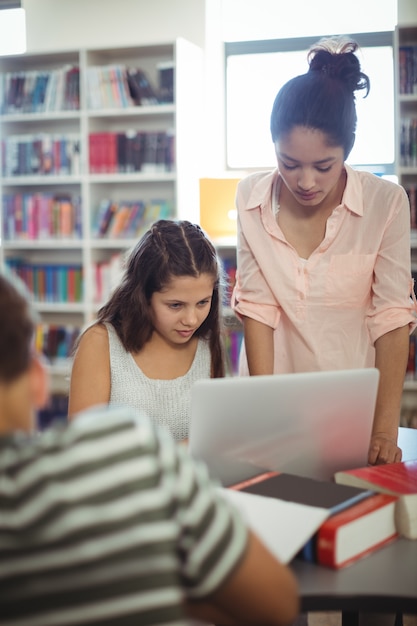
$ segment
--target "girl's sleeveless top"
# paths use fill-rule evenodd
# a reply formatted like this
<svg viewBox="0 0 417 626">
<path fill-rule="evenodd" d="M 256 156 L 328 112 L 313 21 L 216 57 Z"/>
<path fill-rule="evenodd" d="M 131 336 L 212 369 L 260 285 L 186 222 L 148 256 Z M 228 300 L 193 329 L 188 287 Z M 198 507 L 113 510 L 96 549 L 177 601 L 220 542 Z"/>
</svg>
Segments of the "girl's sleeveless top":
<svg viewBox="0 0 417 626">
<path fill-rule="evenodd" d="M 110 355 L 111 381 L 110 405 L 124 405 L 139 409 L 149 416 L 153 421 L 170 430 L 176 441 L 188 438 L 190 418 L 191 390 L 194 381 L 205 378 L 210 378 L 211 360 L 210 349 L 207 341 L 200 339 L 192 365 L 186 374 L 172 380 L 151 379 L 146 376 L 135 362 L 132 355 L 125 350 L 113 326 L 107 323 L 106 327 L 108 332 Z"/>
</svg>

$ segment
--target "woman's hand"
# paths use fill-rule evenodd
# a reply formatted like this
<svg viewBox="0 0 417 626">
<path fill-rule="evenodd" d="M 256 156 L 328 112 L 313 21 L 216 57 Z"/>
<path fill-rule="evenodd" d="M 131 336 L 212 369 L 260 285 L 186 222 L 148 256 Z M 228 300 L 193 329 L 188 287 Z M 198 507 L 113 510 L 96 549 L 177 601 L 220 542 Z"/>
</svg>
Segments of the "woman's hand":
<svg viewBox="0 0 417 626">
<path fill-rule="evenodd" d="M 368 455 L 368 462 L 370 465 L 374 465 L 391 463 L 400 462 L 402 457 L 402 451 L 398 446 L 396 440 L 391 438 L 388 434 L 380 432 L 382 433 L 375 433 L 371 438 Z"/>
</svg>

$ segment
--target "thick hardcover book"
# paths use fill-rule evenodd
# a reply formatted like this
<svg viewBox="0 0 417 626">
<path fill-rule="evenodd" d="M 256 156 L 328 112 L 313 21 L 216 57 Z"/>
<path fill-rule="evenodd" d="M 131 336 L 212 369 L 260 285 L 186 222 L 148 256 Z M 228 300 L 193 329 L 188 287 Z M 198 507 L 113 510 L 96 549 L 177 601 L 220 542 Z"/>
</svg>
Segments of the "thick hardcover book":
<svg viewBox="0 0 417 626">
<path fill-rule="evenodd" d="M 395 521 L 395 505 L 398 497 L 390 495 L 378 493 L 330 517 L 324 521 L 314 538 L 314 559 L 317 563 L 334 568 L 339 568 L 347 566 L 355 561 L 368 555 L 398 537 Z"/>
<path fill-rule="evenodd" d="M 265 496 L 316 507 L 324 508 L 328 510 L 330 514 L 334 514 L 358 502 L 371 496 L 373 492 L 367 489 L 338 484 L 330 481 L 323 481 L 301 476 L 276 472 L 269 472 L 233 487 L 245 492 Z"/>
<path fill-rule="evenodd" d="M 233 486 L 235 490 L 304 505 L 312 508 L 323 509 L 327 511 L 326 519 L 321 523 L 316 533 L 310 536 L 297 555 L 300 558 L 334 568 L 343 567 L 364 556 L 397 537 L 394 515 L 396 497 L 377 494 L 372 490 L 340 484 L 330 481 L 324 481 L 278 472 L 266 472 L 258 476 Z M 378 525 L 374 530 L 373 524 Z"/>
<path fill-rule="evenodd" d="M 335 474 L 335 481 L 339 484 L 346 486 L 354 486 L 398 496 L 395 513 L 397 529 L 400 534 L 410 539 L 417 539 L 417 459 L 392 464 L 369 466 L 344 471 L 340 471 Z"/>
<path fill-rule="evenodd" d="M 328 516 L 328 509 L 310 506 L 273 497 L 267 497 L 231 488 L 219 488 L 220 493 L 235 506 L 239 509 L 248 524 L 256 533 L 277 558 L 286 563 L 293 559 L 306 542 L 314 535 Z"/>
</svg>

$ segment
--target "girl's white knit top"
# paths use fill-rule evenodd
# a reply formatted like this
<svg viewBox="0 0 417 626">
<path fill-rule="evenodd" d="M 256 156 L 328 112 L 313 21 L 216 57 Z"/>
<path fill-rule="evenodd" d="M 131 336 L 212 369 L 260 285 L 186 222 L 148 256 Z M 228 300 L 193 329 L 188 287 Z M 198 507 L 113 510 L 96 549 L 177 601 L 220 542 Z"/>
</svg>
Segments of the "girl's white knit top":
<svg viewBox="0 0 417 626">
<path fill-rule="evenodd" d="M 140 409 L 157 423 L 170 430 L 176 441 L 188 438 L 190 418 L 191 386 L 197 380 L 210 377 L 211 362 L 210 349 L 207 341 L 200 339 L 192 365 L 186 374 L 171 380 L 149 379 L 141 370 L 130 353 L 125 350 L 114 328 L 111 324 L 106 323 L 109 340 L 111 379 L 110 405 L 124 405 Z"/>
</svg>

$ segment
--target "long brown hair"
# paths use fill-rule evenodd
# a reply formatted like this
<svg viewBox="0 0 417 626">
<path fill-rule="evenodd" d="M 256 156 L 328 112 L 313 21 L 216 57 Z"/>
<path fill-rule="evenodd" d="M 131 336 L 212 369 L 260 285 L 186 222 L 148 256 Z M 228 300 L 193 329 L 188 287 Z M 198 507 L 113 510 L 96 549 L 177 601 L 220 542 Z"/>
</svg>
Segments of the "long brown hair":
<svg viewBox="0 0 417 626">
<path fill-rule="evenodd" d="M 97 323 L 109 322 L 113 325 L 125 349 L 130 352 L 138 352 L 151 337 L 153 329 L 150 307 L 150 300 L 153 293 L 161 291 L 174 277 L 189 276 L 196 277 L 205 272 L 213 277 L 214 285 L 210 313 L 194 335 L 209 341 L 211 353 L 211 377 L 222 377 L 225 373 L 221 320 L 222 291 L 224 283 L 221 265 L 214 246 L 199 226 L 184 220 L 159 220 L 152 225 L 139 241 L 129 255 L 121 282 L 113 292 L 107 303 L 98 311 Z"/>
</svg>

